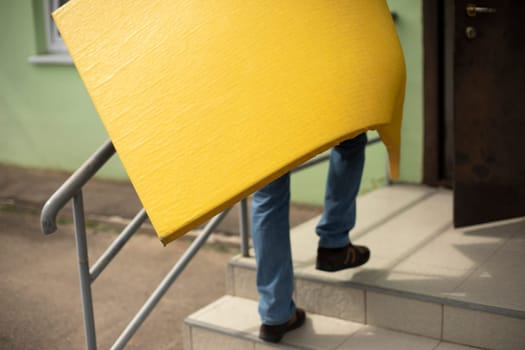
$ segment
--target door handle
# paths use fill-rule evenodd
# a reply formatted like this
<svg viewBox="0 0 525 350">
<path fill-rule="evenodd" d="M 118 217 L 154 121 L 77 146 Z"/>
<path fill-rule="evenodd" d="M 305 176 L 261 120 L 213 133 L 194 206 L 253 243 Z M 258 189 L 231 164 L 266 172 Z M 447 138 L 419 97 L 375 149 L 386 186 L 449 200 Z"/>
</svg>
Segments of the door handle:
<svg viewBox="0 0 525 350">
<path fill-rule="evenodd" d="M 470 17 L 477 17 L 475 16 L 479 13 L 484 13 L 488 14 L 497 12 L 495 8 L 483 7 L 478 7 L 474 4 L 467 4 L 466 9 L 466 14 Z"/>
</svg>

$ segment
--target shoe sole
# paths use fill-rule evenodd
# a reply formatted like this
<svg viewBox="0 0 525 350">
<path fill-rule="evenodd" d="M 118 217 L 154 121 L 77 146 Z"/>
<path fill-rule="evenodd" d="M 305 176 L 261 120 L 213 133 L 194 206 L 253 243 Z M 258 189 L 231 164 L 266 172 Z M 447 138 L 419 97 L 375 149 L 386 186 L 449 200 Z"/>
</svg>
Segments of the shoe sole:
<svg viewBox="0 0 525 350">
<path fill-rule="evenodd" d="M 357 265 L 347 266 L 339 267 L 341 266 L 324 266 L 316 264 L 316 269 L 319 270 L 329 272 L 334 272 L 347 269 L 355 268 L 361 266 L 365 264 L 370 260 L 368 258 L 367 260 Z"/>
</svg>

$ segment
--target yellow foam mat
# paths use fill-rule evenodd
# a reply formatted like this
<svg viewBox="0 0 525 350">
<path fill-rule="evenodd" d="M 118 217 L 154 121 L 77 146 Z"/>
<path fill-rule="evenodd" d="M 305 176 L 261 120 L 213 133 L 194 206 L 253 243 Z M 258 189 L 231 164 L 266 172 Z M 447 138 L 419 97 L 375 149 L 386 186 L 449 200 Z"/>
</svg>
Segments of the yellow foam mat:
<svg viewBox="0 0 525 350">
<path fill-rule="evenodd" d="M 53 16 L 80 75 L 133 184 L 162 242 L 166 244 L 309 158 L 364 130 L 377 128 L 389 151 L 391 175 L 396 177 L 399 159 L 400 128 L 405 76 L 404 60 L 391 16 L 384 0 L 256 0 L 162 0 L 140 1 L 118 0 L 72 0 L 55 12 Z"/>
</svg>

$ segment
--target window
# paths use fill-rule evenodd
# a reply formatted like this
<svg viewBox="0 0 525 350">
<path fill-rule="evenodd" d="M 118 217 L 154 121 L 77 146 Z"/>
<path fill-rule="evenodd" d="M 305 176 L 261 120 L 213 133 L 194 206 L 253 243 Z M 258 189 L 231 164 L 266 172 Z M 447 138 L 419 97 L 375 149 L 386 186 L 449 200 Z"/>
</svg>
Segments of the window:
<svg viewBox="0 0 525 350">
<path fill-rule="evenodd" d="M 46 34 L 46 41 L 47 49 L 48 53 L 67 53 L 67 50 L 61 37 L 52 19 L 51 14 L 55 10 L 67 2 L 69 0 L 46 0 L 46 2 L 44 10 L 45 14 Z"/>
<path fill-rule="evenodd" d="M 72 60 L 52 18 L 51 13 L 69 1 L 67 0 L 33 0 L 33 8 L 34 12 L 36 44 L 37 54 L 29 57 L 28 62 L 32 64 L 71 65 L 73 64 Z"/>
</svg>

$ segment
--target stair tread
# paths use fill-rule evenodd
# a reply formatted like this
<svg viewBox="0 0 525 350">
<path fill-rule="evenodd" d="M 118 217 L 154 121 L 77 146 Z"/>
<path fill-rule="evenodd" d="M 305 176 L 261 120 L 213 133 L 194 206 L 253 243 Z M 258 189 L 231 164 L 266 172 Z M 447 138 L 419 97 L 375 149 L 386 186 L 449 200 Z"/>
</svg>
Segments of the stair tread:
<svg viewBox="0 0 525 350">
<path fill-rule="evenodd" d="M 307 320 L 304 326 L 287 334 L 279 345 L 265 343 L 258 339 L 257 335 L 260 322 L 257 312 L 257 303 L 253 300 L 230 296 L 225 296 L 191 315 L 186 320 L 186 326 L 195 327 L 231 337 L 239 338 L 253 344 L 254 349 L 336 349 L 340 350 L 351 349 L 386 349 L 455 350 L 466 350 L 475 348 L 444 342 L 434 339 L 404 333 L 311 313 L 307 313 Z M 191 340 L 195 344 L 200 344 L 198 337 L 211 336 L 198 332 L 191 332 L 192 336 L 197 338 Z M 214 338 L 216 349 L 220 349 L 221 338 L 218 336 Z"/>
</svg>

